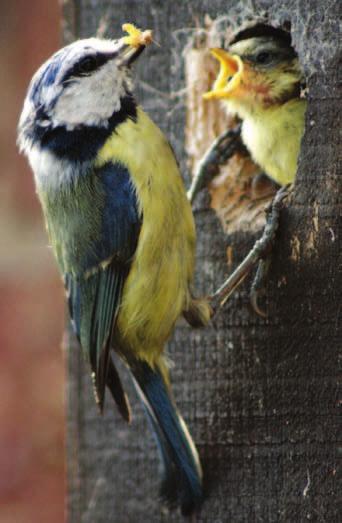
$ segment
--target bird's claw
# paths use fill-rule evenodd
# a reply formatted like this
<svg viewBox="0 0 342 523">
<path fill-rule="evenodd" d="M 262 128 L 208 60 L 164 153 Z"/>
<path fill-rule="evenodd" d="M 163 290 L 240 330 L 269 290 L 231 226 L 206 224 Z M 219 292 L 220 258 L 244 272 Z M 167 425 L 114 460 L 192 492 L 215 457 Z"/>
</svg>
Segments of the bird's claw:
<svg viewBox="0 0 342 523">
<path fill-rule="evenodd" d="M 289 195 L 291 186 L 287 185 L 278 190 L 274 198 L 270 203 L 265 210 L 266 214 L 266 223 L 263 234 L 260 240 L 259 247 L 261 256 L 259 260 L 257 270 L 251 286 L 250 295 L 250 302 L 253 309 L 259 316 L 266 317 L 266 312 L 258 305 L 258 300 L 262 294 L 265 294 L 265 288 L 271 262 L 271 254 L 273 247 L 275 236 L 279 223 L 279 213 L 284 199 Z"/>
<path fill-rule="evenodd" d="M 266 313 L 259 305 L 258 301 L 261 295 L 265 295 L 265 285 L 269 269 L 271 259 L 269 255 L 264 259 L 259 260 L 258 267 L 250 289 L 250 302 L 252 307 L 256 314 L 262 317 L 266 317 Z"/>
<path fill-rule="evenodd" d="M 222 307 L 229 297 L 251 271 L 254 266 L 258 263 L 258 267 L 255 278 L 252 284 L 250 296 L 251 304 L 256 313 L 265 318 L 266 314 L 259 306 L 258 299 L 265 287 L 265 282 L 267 277 L 271 259 L 270 256 L 273 246 L 276 232 L 279 224 L 279 216 L 283 201 L 288 195 L 290 191 L 288 185 L 278 190 L 273 200 L 266 210 L 266 224 L 264 228 L 262 236 L 256 241 L 253 247 L 245 258 L 219 289 L 209 298 L 211 307 L 213 312 L 212 317 Z"/>
<path fill-rule="evenodd" d="M 258 303 L 258 300 L 260 296 L 260 292 L 254 291 L 251 288 L 250 295 L 250 303 L 252 308 L 255 313 L 264 318 L 266 318 L 267 315 L 264 309 L 261 309 Z"/>
</svg>

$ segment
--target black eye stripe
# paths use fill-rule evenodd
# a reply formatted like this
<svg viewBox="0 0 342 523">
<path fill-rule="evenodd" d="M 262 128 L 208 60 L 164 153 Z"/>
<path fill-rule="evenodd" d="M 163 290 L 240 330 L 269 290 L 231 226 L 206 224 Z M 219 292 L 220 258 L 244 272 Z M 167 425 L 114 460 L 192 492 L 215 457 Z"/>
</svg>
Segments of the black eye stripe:
<svg viewBox="0 0 342 523">
<path fill-rule="evenodd" d="M 77 69 L 80 73 L 80 74 L 84 73 L 88 73 L 93 71 L 97 69 L 99 66 L 97 58 L 92 56 L 89 56 L 80 61 L 77 67 Z"/>
<path fill-rule="evenodd" d="M 73 78 L 85 76 L 97 70 L 111 59 L 114 58 L 116 53 L 98 53 L 85 56 L 71 67 L 65 74 L 62 80 L 63 83 L 68 80 Z"/>
<path fill-rule="evenodd" d="M 279 63 L 283 61 L 287 61 L 294 58 L 296 55 L 292 48 L 284 48 L 280 49 L 267 49 L 263 50 L 261 49 L 254 53 L 246 54 L 240 58 L 247 61 L 252 64 L 261 65 L 265 65 L 265 66 Z"/>
</svg>

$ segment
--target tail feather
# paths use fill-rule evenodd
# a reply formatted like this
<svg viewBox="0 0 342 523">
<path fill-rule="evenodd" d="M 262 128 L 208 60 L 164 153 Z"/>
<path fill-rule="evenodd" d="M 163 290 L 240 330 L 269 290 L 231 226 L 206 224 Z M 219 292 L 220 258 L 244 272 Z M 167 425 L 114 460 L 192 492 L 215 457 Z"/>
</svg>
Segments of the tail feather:
<svg viewBox="0 0 342 523">
<path fill-rule="evenodd" d="M 130 404 L 127 395 L 124 390 L 117 370 L 115 365 L 110 355 L 108 361 L 108 366 L 106 380 L 106 384 L 109 389 L 116 404 L 120 413 L 126 422 L 130 423 L 131 419 L 131 413 Z"/>
<path fill-rule="evenodd" d="M 165 501 L 171 506 L 178 502 L 184 515 L 188 515 L 197 510 L 201 505 L 203 496 L 202 489 L 202 473 L 197 451 L 185 424 L 170 396 L 170 392 L 159 370 L 153 369 L 145 362 L 140 361 L 130 365 L 136 387 L 142 400 L 159 447 L 163 469 L 163 479 L 160 492 Z"/>
<path fill-rule="evenodd" d="M 169 445 L 162 432 L 155 417 L 151 412 L 150 408 L 146 406 L 146 401 L 137 383 L 135 381 L 135 385 L 142 400 L 142 403 L 153 434 L 159 451 L 161 463 L 161 471 L 162 479 L 159 493 L 162 500 L 166 501 L 167 505 L 170 507 L 176 506 L 178 501 L 177 483 L 179 480 L 176 466 L 175 465 L 171 458 L 171 453 Z"/>
</svg>

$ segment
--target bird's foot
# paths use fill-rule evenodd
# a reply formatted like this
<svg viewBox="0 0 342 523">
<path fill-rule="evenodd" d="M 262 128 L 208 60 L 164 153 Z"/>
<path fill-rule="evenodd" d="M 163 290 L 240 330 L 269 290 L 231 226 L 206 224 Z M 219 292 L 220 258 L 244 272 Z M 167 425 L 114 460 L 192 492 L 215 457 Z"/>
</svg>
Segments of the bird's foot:
<svg viewBox="0 0 342 523">
<path fill-rule="evenodd" d="M 208 299 L 213 311 L 212 316 L 221 308 L 234 291 L 251 271 L 255 264 L 259 263 L 256 275 L 251 288 L 251 304 L 256 313 L 265 316 L 265 313 L 258 307 L 258 298 L 263 290 L 270 263 L 270 256 L 274 242 L 275 236 L 279 223 L 279 216 L 283 201 L 288 195 L 290 191 L 290 186 L 286 186 L 279 189 L 271 203 L 266 210 L 266 224 L 264 228 L 262 236 L 256 241 L 252 249 L 241 263 L 218 290 Z"/>
<path fill-rule="evenodd" d="M 190 188 L 187 193 L 188 198 L 191 203 L 192 204 L 199 191 L 205 186 L 218 174 L 220 166 L 225 164 L 234 154 L 238 152 L 246 154 L 246 149 L 241 140 L 241 124 L 238 124 L 237 126 L 224 132 L 214 141 L 201 160 L 192 181 Z"/>
<path fill-rule="evenodd" d="M 258 301 L 259 297 L 265 293 L 265 288 L 271 262 L 271 255 L 275 241 L 275 237 L 279 224 L 279 216 L 283 201 L 289 194 L 292 188 L 292 185 L 286 185 L 278 190 L 274 198 L 270 204 L 266 209 L 266 223 L 261 240 L 263 246 L 264 254 L 258 262 L 258 267 L 251 286 L 250 295 L 250 302 L 253 309 L 257 314 L 263 317 L 267 317 L 264 310 L 260 308 Z"/>
</svg>

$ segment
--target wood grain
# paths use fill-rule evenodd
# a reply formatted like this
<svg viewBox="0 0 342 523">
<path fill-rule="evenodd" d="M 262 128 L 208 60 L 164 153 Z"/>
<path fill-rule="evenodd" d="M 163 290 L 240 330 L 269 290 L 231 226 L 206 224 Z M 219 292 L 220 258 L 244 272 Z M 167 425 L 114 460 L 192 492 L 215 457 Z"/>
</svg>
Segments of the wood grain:
<svg viewBox="0 0 342 523">
<path fill-rule="evenodd" d="M 256 0 L 250 3 L 225 0 L 171 1 L 68 0 L 77 14 L 67 28 L 74 27 L 74 37 L 92 36 L 107 15 L 108 35 L 119 35 L 122 22 L 133 22 L 143 29 L 151 28 L 161 47 L 151 46 L 140 62 L 137 73 L 137 97 L 169 137 L 188 183 L 184 145 L 185 114 L 183 49 L 188 44 L 192 29 L 202 23 L 205 16 L 232 18 L 270 13 L 270 23 L 291 21 L 292 35 L 308 80 L 309 106 L 294 196 L 283 212 L 267 295 L 267 320 L 256 317 L 248 307 L 248 282 L 236 293 L 211 325 L 206 330 L 196 331 L 181 323 L 167 347 L 175 364 L 172 377 L 176 399 L 197 444 L 204 467 L 207 497 L 197 523 L 303 522 L 308 521 L 337 523 L 339 496 L 337 466 L 338 355 L 341 345 L 341 193 L 341 174 L 338 162 L 341 93 L 337 81 L 337 39 L 338 1 Z M 178 513 L 164 514 L 157 499 L 157 452 L 149 430 L 128 379 L 128 391 L 133 401 L 134 420 L 130 427 L 124 425 L 109 400 L 103 418 L 99 417 L 92 395 L 92 386 L 76 347 L 70 347 L 68 401 L 69 523 L 149 523 L 182 521 Z M 195 206 L 198 240 L 196 285 L 199 292 L 210 293 L 220 284 L 227 273 L 226 246 L 233 245 L 233 264 L 242 258 L 257 237 L 257 232 L 236 232 L 227 238 L 211 206 L 209 194 L 204 190 Z"/>
</svg>

